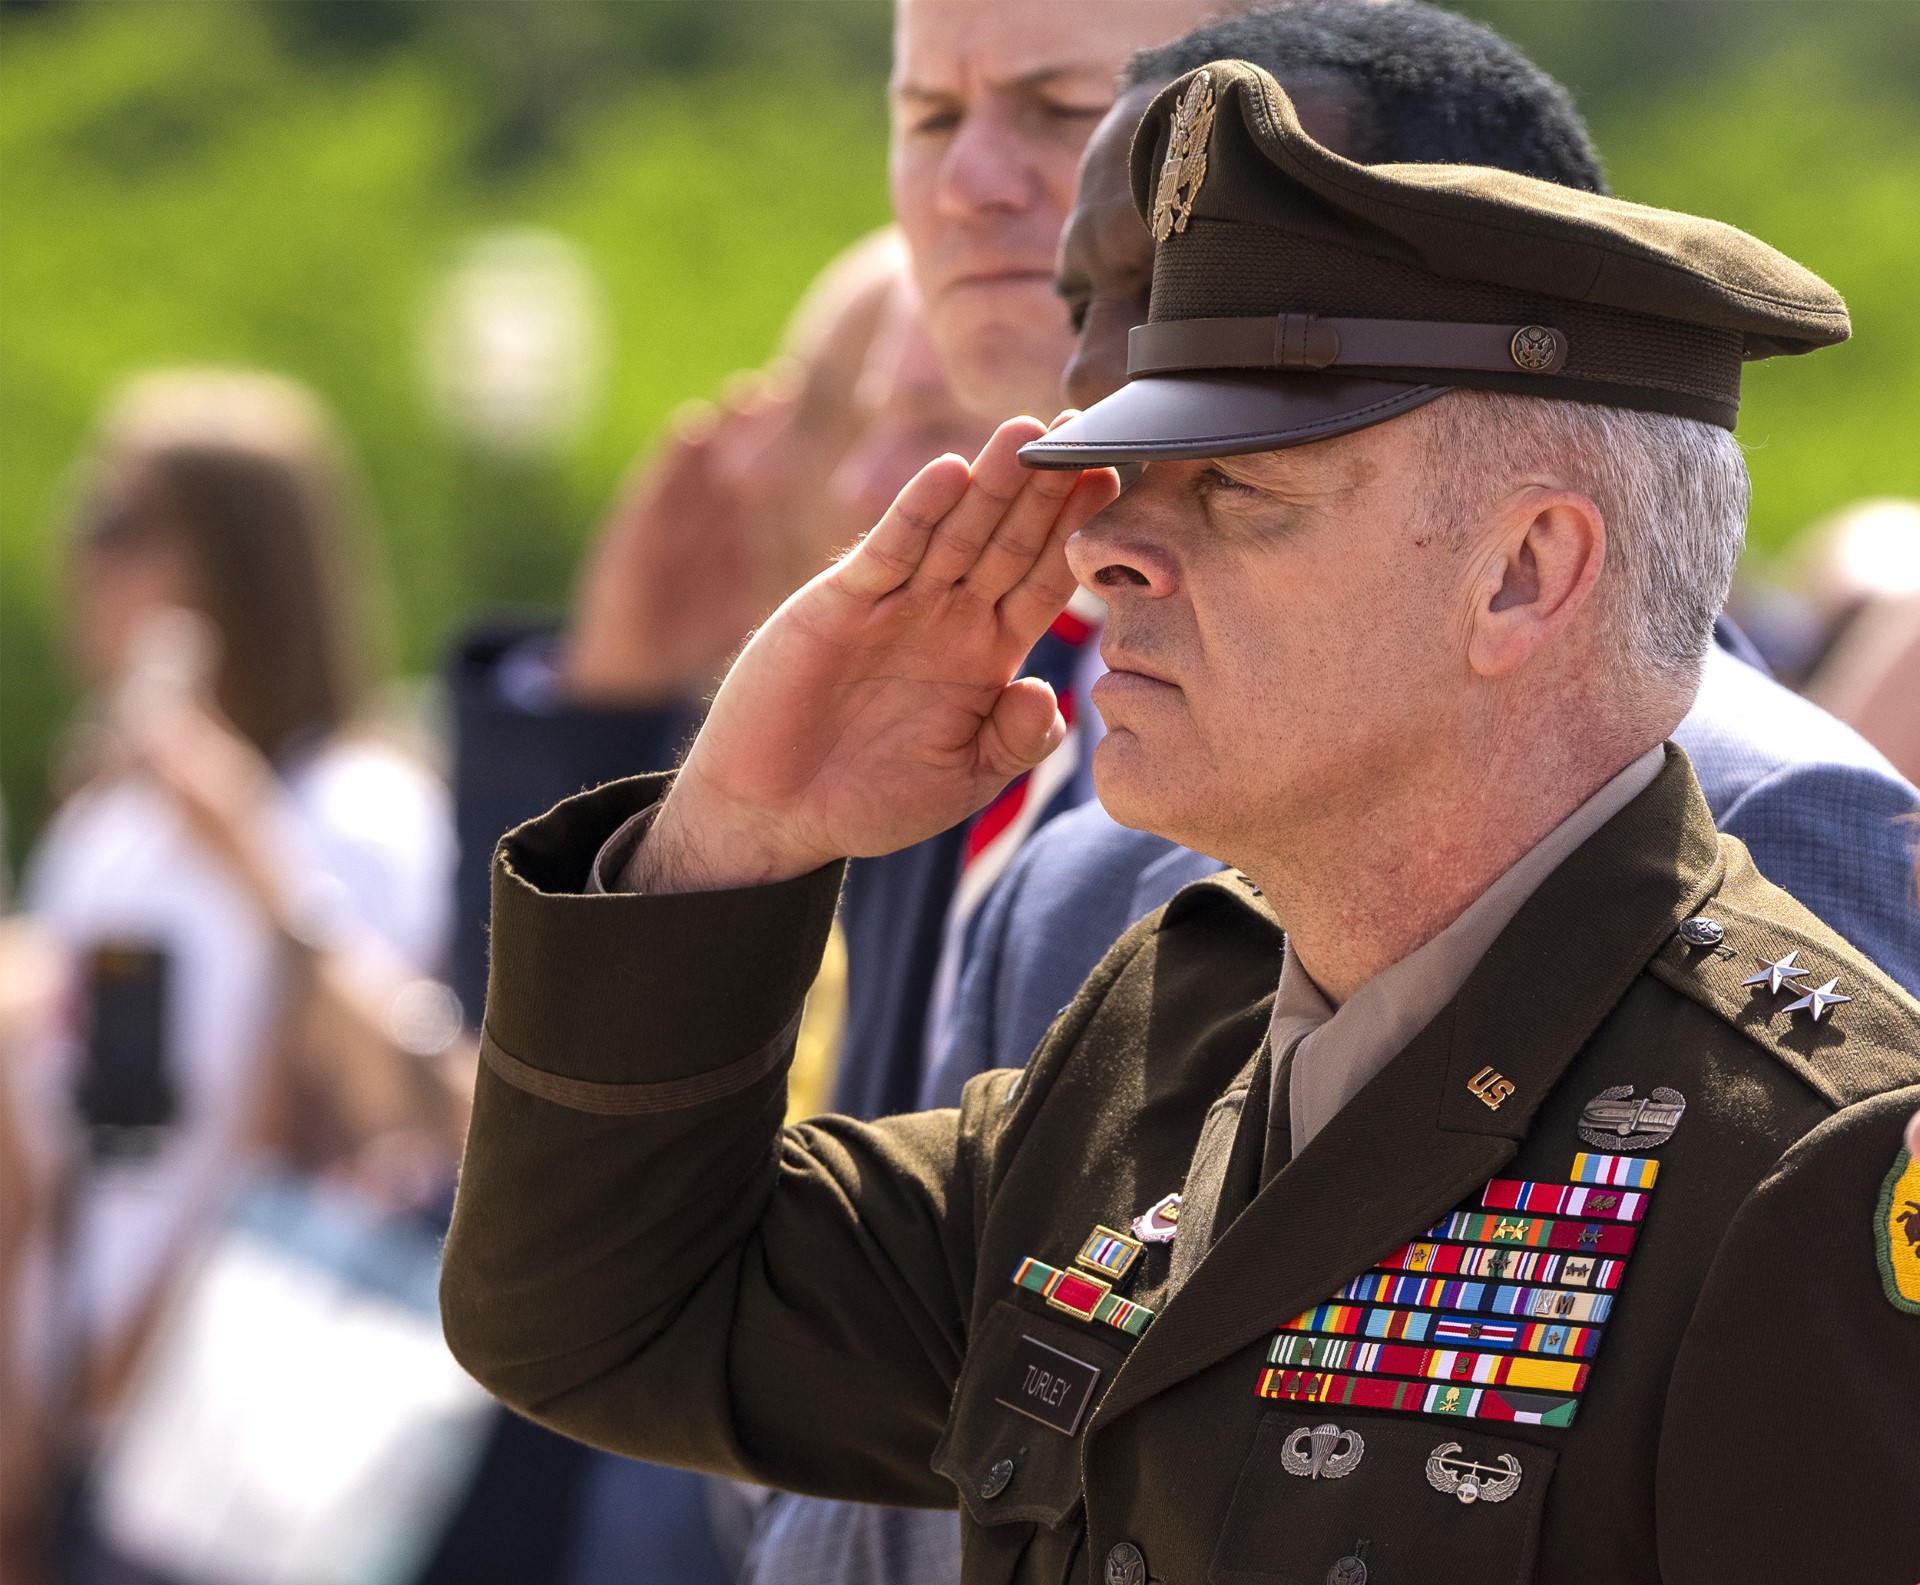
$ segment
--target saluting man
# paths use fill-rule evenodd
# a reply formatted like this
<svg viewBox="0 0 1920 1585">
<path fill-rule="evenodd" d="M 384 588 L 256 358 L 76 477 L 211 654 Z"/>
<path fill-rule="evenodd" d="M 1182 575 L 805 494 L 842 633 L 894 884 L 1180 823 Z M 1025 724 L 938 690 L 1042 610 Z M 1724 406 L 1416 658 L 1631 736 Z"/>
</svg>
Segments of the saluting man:
<svg viewBox="0 0 1920 1585">
<path fill-rule="evenodd" d="M 1721 837 L 1671 731 L 1687 710 L 1742 536 L 1748 484 L 1732 433 L 1742 360 L 1818 349 L 1849 334 L 1844 304 L 1823 281 L 1731 227 L 1478 168 L 1354 165 L 1314 143 L 1264 71 L 1217 61 L 1157 97 L 1134 145 L 1133 192 L 1157 239 L 1150 323 L 1134 332 L 1126 387 L 1054 429 L 1016 419 L 975 460 L 931 464 L 855 551 L 788 601 L 739 657 L 678 776 L 610 784 L 510 834 L 496 859 L 492 975 L 482 1073 L 442 1291 L 454 1351 L 499 1396 L 550 1425 L 608 1448 L 837 1497 L 962 1509 L 967 1580 L 1337 1582 L 1905 1578 L 1916 1560 L 1908 1507 L 1920 1425 L 1920 1269 L 1902 1243 L 1903 1125 L 1920 1099 L 1920 1007 Z M 1021 1072 L 974 1079 L 957 1110 L 781 1129 L 784 1067 L 848 856 L 886 852 L 951 825 L 1048 752 L 1065 729 L 1046 685 L 1014 671 L 1079 581 L 1109 602 L 1095 785 L 1115 817 L 1232 862 L 1125 935 Z"/>
</svg>

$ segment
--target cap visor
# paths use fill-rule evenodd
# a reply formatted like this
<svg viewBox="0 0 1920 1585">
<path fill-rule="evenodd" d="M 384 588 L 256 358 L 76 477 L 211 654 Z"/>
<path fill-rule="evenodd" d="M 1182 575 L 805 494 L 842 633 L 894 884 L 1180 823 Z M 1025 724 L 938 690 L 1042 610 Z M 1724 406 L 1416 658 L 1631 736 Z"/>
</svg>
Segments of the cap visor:
<svg viewBox="0 0 1920 1585">
<path fill-rule="evenodd" d="M 1290 447 L 1342 435 L 1392 418 L 1443 394 L 1449 387 L 1291 373 L 1185 373 L 1140 377 L 1018 452 L 1021 462 L 1031 468 L 1085 468 L 1124 463 L 1234 455 Z"/>
</svg>

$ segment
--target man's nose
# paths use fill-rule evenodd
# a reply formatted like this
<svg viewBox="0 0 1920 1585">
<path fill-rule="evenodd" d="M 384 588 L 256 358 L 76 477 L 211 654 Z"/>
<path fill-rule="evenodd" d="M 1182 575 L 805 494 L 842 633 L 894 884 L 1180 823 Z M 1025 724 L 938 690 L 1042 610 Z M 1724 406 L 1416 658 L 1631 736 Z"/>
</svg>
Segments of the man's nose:
<svg viewBox="0 0 1920 1585">
<path fill-rule="evenodd" d="M 936 195 L 943 211 L 954 218 L 993 212 L 1018 213 L 1032 202 L 1034 183 L 1032 162 L 1019 131 L 991 106 L 970 107 L 947 150 L 936 178 Z"/>
<path fill-rule="evenodd" d="M 1125 496 L 1070 537 L 1066 547 L 1070 568 L 1083 588 L 1109 602 L 1135 597 L 1159 598 L 1172 593 L 1177 584 L 1177 562 L 1169 550 L 1138 521 Z"/>
</svg>

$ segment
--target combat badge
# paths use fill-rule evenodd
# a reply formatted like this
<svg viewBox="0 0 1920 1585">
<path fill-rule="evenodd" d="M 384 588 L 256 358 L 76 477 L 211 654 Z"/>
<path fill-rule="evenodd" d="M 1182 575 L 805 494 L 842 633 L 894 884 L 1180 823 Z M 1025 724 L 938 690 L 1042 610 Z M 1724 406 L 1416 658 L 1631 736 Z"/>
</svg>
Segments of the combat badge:
<svg viewBox="0 0 1920 1585">
<path fill-rule="evenodd" d="M 1656 1087 L 1647 1098 L 1635 1099 L 1633 1085 L 1621 1085 L 1605 1089 L 1584 1106 L 1578 1128 L 1579 1136 L 1589 1144 L 1611 1151 L 1635 1151 L 1653 1148 L 1666 1143 L 1677 1128 L 1687 1104 L 1683 1095 L 1668 1087 Z"/>
<path fill-rule="evenodd" d="M 1164 242 L 1172 235 L 1185 230 L 1207 171 L 1208 145 L 1215 117 L 1215 96 L 1210 74 L 1203 69 L 1194 75 L 1181 99 L 1172 122 L 1168 151 L 1160 172 L 1152 216 L 1152 230 L 1156 242 Z"/>
<path fill-rule="evenodd" d="M 1885 1180 L 1875 1214 L 1876 1258 L 1887 1299 L 1898 1309 L 1911 1314 L 1920 1314 L 1920 1161 L 1902 1149 Z"/>
<path fill-rule="evenodd" d="M 1448 1441 L 1435 1448 L 1426 1462 L 1425 1471 L 1428 1482 L 1436 1491 L 1456 1497 L 1463 1505 L 1481 1501 L 1496 1503 L 1506 1500 L 1520 1487 L 1523 1467 L 1512 1454 L 1499 1454 L 1496 1463 L 1489 1465 L 1463 1456 L 1462 1444 Z"/>
</svg>

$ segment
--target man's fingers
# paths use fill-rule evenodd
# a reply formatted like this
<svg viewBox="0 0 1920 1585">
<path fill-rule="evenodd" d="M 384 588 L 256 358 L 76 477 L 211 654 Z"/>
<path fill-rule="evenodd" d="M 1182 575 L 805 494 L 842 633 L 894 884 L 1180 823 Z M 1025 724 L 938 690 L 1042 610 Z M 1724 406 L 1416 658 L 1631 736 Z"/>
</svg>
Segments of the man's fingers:
<svg viewBox="0 0 1920 1585">
<path fill-rule="evenodd" d="M 1020 417 L 1001 424 L 972 465 L 970 490 L 936 529 L 920 569 L 920 577 L 933 584 L 953 584 L 969 573 L 1012 503 L 1019 497 L 1031 474 L 1018 463 L 1018 448 L 1045 433 L 1044 426 L 1032 418 Z"/>
<path fill-rule="evenodd" d="M 963 583 L 986 604 L 995 604 L 1028 574 L 1048 545 L 1057 519 L 1081 477 L 1071 470 L 1028 470 L 1019 493 L 1008 506 Z"/>
<path fill-rule="evenodd" d="M 1119 496 L 1119 482 L 1112 468 L 1101 468 L 1082 472 L 1054 517 L 1044 546 L 1024 574 L 1000 600 L 999 611 L 1013 632 L 1030 645 L 1070 600 L 1077 584 L 1067 560 L 1066 545 L 1071 536 Z"/>
<path fill-rule="evenodd" d="M 1040 763 L 1064 738 L 1067 728 L 1051 687 L 1042 678 L 1018 678 L 1002 691 L 991 713 L 982 726 L 978 739 L 981 768 L 1006 781 Z"/>
<path fill-rule="evenodd" d="M 935 530 L 969 491 L 969 471 L 965 460 L 949 453 L 927 464 L 904 488 L 878 524 L 842 560 L 834 575 L 842 590 L 859 599 L 876 600 L 904 584 L 921 565 Z"/>
</svg>

